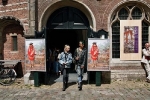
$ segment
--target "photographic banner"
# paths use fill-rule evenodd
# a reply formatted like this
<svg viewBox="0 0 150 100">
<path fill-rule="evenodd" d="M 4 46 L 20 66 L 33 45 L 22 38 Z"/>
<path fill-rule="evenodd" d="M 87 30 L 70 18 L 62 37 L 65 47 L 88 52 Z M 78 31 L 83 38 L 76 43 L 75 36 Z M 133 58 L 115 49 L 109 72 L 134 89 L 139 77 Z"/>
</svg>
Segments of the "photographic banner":
<svg viewBox="0 0 150 100">
<path fill-rule="evenodd" d="M 110 47 L 110 40 L 108 39 L 90 38 L 88 40 L 88 47 L 87 62 L 87 70 L 90 71 L 109 71 L 110 69 L 109 65 Z"/>
<path fill-rule="evenodd" d="M 45 73 L 46 69 L 46 56 L 45 49 L 46 51 L 45 46 L 45 39 L 26 39 L 25 42 L 25 65 L 26 71 L 44 71 Z"/>
<path fill-rule="evenodd" d="M 141 38 L 141 20 L 121 20 L 120 23 L 120 60 L 141 60 L 141 45 L 142 47 Z"/>
</svg>

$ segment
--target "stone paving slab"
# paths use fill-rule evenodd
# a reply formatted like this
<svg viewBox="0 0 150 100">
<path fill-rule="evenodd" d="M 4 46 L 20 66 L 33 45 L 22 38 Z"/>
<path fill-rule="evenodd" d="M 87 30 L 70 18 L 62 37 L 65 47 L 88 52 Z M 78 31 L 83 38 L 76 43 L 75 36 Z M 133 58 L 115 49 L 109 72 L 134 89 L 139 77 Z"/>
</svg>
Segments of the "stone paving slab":
<svg viewBox="0 0 150 100">
<path fill-rule="evenodd" d="M 22 78 L 21 80 L 17 79 L 15 83 L 9 86 L 4 86 L 0 85 L 0 100 L 150 100 L 150 83 L 148 83 L 144 81 L 116 81 L 112 82 L 109 84 L 101 84 L 101 86 L 97 86 L 94 84 L 90 84 L 84 83 L 83 86 L 83 90 L 78 92 L 77 85 L 75 82 L 69 82 L 69 85 L 66 91 L 62 91 L 62 82 L 59 82 L 53 83 L 49 85 L 42 85 L 38 87 L 34 87 L 34 85 L 24 85 Z"/>
<path fill-rule="evenodd" d="M 76 82 L 77 80 L 77 74 L 75 73 L 69 73 L 69 82 Z M 62 82 L 63 75 L 58 76 L 57 79 L 54 75 L 53 77 L 54 78 L 50 80 L 54 80 L 56 82 Z M 83 76 L 83 80 L 87 80 L 87 73 L 84 73 Z"/>
</svg>

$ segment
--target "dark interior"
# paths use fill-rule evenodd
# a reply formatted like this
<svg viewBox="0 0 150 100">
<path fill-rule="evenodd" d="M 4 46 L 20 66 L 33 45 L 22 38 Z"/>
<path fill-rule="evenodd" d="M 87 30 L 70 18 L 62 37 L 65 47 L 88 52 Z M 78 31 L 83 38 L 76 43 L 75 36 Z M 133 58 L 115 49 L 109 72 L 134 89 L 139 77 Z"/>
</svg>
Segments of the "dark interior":
<svg viewBox="0 0 150 100">
<path fill-rule="evenodd" d="M 55 49 L 55 47 L 61 50 L 62 52 L 64 48 L 65 43 L 66 44 L 70 45 L 70 52 L 73 54 L 76 47 L 78 47 L 78 40 L 79 42 L 78 37 L 78 35 L 80 35 L 81 38 L 83 36 L 81 35 L 83 34 L 78 34 L 76 30 L 61 30 L 55 29 L 57 30 L 49 30 L 49 32 L 47 34 L 47 39 L 48 37 L 47 41 L 48 47 L 51 48 L 52 51 L 54 47 Z"/>
<path fill-rule="evenodd" d="M 79 46 L 78 45 L 79 40 L 83 40 L 82 30 L 76 30 L 62 29 L 64 30 L 60 29 L 50 29 L 52 30 L 48 30 L 46 37 L 47 38 L 46 40 L 47 44 L 47 48 L 50 48 L 52 50 L 55 48 L 60 49 L 61 53 L 63 51 L 64 47 L 65 43 L 66 44 L 70 45 L 70 51 L 72 54 L 73 56 L 74 54 L 75 49 Z M 73 65 L 72 63 L 71 72 L 75 72 L 74 69 L 74 63 Z"/>
</svg>

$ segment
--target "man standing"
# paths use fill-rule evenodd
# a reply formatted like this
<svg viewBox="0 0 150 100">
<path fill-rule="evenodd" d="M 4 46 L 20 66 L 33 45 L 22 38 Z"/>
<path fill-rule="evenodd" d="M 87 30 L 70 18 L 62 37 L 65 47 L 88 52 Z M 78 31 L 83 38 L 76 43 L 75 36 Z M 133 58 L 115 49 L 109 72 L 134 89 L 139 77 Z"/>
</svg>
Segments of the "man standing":
<svg viewBox="0 0 150 100">
<path fill-rule="evenodd" d="M 52 59 L 51 61 L 52 56 L 52 52 L 50 48 L 47 50 L 47 61 L 48 65 L 47 68 L 49 74 L 51 70 Z"/>
<path fill-rule="evenodd" d="M 53 70 L 56 75 L 58 75 L 58 55 L 59 53 L 57 48 L 55 48 L 53 54 L 54 60 L 53 65 L 53 69 L 55 70 Z"/>
<path fill-rule="evenodd" d="M 83 46 L 85 45 L 83 41 L 79 41 L 79 47 L 75 50 L 74 54 L 74 58 L 76 61 L 75 60 L 76 64 L 75 62 L 76 70 L 76 71 L 78 75 L 78 86 L 79 90 L 82 90 L 82 82 L 84 70 L 86 59 L 86 48 Z"/>
<path fill-rule="evenodd" d="M 141 61 L 141 63 L 143 63 L 145 69 L 148 76 L 147 75 L 147 80 L 150 81 L 150 67 L 149 63 L 150 59 L 150 48 L 149 50 L 150 46 L 148 42 L 147 44 L 146 42 L 145 47 L 142 51 L 143 55 L 143 57 Z"/>
</svg>

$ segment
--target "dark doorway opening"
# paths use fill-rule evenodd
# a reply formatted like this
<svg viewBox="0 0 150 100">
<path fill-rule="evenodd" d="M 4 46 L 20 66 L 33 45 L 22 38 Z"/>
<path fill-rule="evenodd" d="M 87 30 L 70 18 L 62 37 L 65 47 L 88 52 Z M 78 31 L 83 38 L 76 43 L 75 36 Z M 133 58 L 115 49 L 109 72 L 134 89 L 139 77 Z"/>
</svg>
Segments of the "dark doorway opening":
<svg viewBox="0 0 150 100">
<path fill-rule="evenodd" d="M 65 44 L 71 45 L 70 46 L 70 51 L 74 57 L 74 52 L 76 48 L 77 48 L 79 44 L 77 43 L 81 40 L 85 40 L 85 46 L 87 49 L 87 35 L 89 27 L 90 26 L 89 23 L 88 19 L 83 12 L 76 8 L 68 6 L 66 6 L 58 9 L 52 13 L 50 17 L 48 18 L 46 26 L 47 27 L 46 38 L 46 43 L 47 49 L 50 48 L 52 51 L 55 47 L 60 49 L 62 53 Z M 75 68 L 73 62 L 72 64 L 72 68 L 71 66 L 70 73 L 72 75 L 68 76 L 71 78 L 68 80 L 72 79 L 72 81 L 76 81 L 77 78 Z M 53 81 L 51 80 L 57 81 L 62 81 L 62 75 L 59 77 L 52 77 L 50 78 L 54 78 L 50 80 Z M 85 68 L 85 72 L 87 72 L 87 68 Z M 86 77 L 83 79 L 87 80 L 87 78 Z M 86 64 L 85 66 L 87 66 Z M 84 75 L 86 76 L 86 74 Z"/>
<path fill-rule="evenodd" d="M 78 44 L 80 40 L 84 40 L 84 42 L 87 38 L 87 30 L 79 30 L 75 29 L 77 30 L 69 29 L 50 29 L 52 30 L 48 30 L 47 33 L 46 37 L 47 39 L 46 38 L 47 45 L 47 49 L 49 49 L 49 47 L 52 51 L 53 53 L 54 48 L 56 48 L 60 50 L 62 53 L 64 49 L 64 45 L 68 44 L 69 46 L 70 44 L 70 51 L 72 54 L 73 57 L 74 55 L 74 53 L 75 49 L 80 45 Z M 72 63 L 70 71 L 72 73 L 76 73 L 75 69 L 75 65 Z M 52 67 L 53 69 L 53 65 L 52 63 Z M 86 45 L 85 46 L 86 48 Z"/>
<path fill-rule="evenodd" d="M 48 37 L 47 42 L 48 46 L 52 49 L 51 50 L 55 47 L 60 49 L 62 52 L 64 48 L 65 43 L 66 44 L 70 45 L 70 52 L 73 53 L 75 48 L 79 45 L 77 43 L 78 41 L 77 36 L 77 32 L 74 30 L 50 30 L 47 34 L 47 39 Z M 80 36 L 82 36 L 81 34 Z"/>
</svg>

